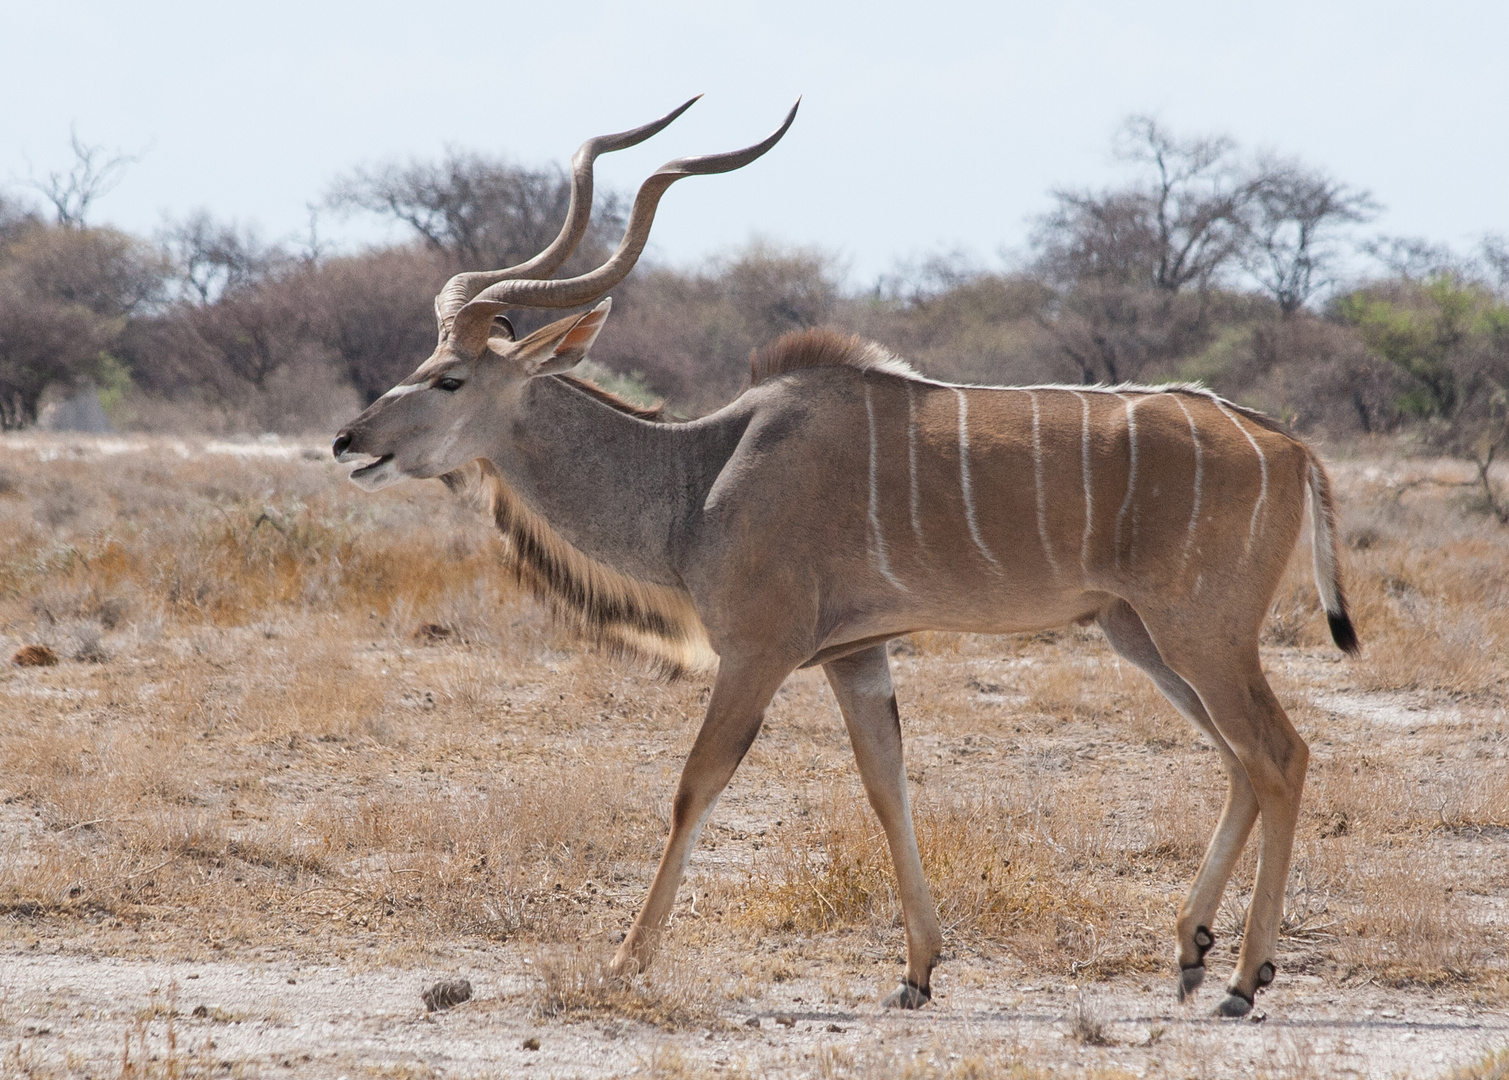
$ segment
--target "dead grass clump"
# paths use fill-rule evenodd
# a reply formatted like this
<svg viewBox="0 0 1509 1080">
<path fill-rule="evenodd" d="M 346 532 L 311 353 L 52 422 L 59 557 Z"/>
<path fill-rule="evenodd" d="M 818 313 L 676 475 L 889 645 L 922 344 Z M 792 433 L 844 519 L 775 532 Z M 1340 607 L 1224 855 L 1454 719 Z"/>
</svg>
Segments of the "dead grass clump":
<svg viewBox="0 0 1509 1080">
<path fill-rule="evenodd" d="M 1024 669 L 1019 686 L 1028 699 L 1027 708 L 1062 721 L 1072 720 L 1106 725 L 1108 734 L 1117 735 L 1157 748 L 1169 748 L 1190 737 L 1188 724 L 1177 714 L 1147 676 L 1113 652 L 1098 631 L 1076 631 L 1076 635 L 1054 643 L 1038 644 L 1030 666 Z"/>
<path fill-rule="evenodd" d="M 291 665 L 279 664 L 256 674 L 235 709 L 225 718 L 244 731 L 255 732 L 259 739 L 271 743 L 286 743 L 303 739 L 343 744 L 361 741 L 385 743 L 391 735 L 382 722 L 389 705 L 386 688 L 362 669 L 347 637 L 333 636 L 305 644 L 297 663 Z"/>
<path fill-rule="evenodd" d="M 590 947 L 574 946 L 539 951 L 526 961 L 537 984 L 533 1012 L 541 1018 L 571 1020 L 612 1017 L 642 1022 L 669 1029 L 704 1025 L 716 1019 L 717 993 L 706 977 L 687 969 L 663 950 L 652 973 L 626 977 L 613 975 L 609 968 L 611 954 Z"/>
<path fill-rule="evenodd" d="M 637 881 L 661 838 L 655 804 L 619 769 L 589 766 L 495 786 L 482 796 L 394 790 L 353 800 L 326 803 L 302 822 L 305 834 L 337 873 L 334 879 L 349 896 L 342 916 L 369 926 L 417 922 L 438 932 L 475 934 L 496 939 L 523 933 L 540 940 L 570 940 L 602 914 L 599 902 L 625 882 Z"/>
<path fill-rule="evenodd" d="M 1498 659 L 1509 636 L 1509 612 L 1501 575 L 1508 539 L 1447 536 L 1425 549 L 1403 541 L 1379 544 L 1351 559 L 1355 618 L 1364 642 L 1359 671 L 1364 687 L 1374 690 L 1427 689 L 1466 695 L 1502 697 L 1508 676 Z"/>
<path fill-rule="evenodd" d="M 1370 754 L 1344 756 L 1316 755 L 1307 778 L 1302 812 L 1320 837 L 1330 839 L 1362 833 L 1377 837 L 1406 829 L 1412 824 L 1409 808 L 1413 794 L 1406 779 Z"/>
<path fill-rule="evenodd" d="M 432 491 L 428 513 L 409 505 L 359 505 L 328 466 L 297 463 L 249 467 L 233 460 L 199 459 L 168 470 L 125 463 L 112 475 L 73 460 L 15 470 L 35 505 L 30 522 L 7 516 L 0 521 L 0 589 L 29 603 L 44 626 L 88 619 L 108 631 L 122 627 L 137 608 L 160 606 L 179 619 L 241 626 L 276 607 L 386 613 L 398 601 L 414 610 L 455 607 L 458 613 L 441 610 L 433 621 L 458 624 L 470 641 L 484 637 L 491 620 L 485 609 L 510 591 L 498 564 L 498 550 L 480 516 L 469 513 L 454 521 L 454 500 Z"/>
<path fill-rule="evenodd" d="M 1077 994 L 1068 1017 L 1071 1038 L 1082 1045 L 1099 1047 L 1115 1045 L 1115 1041 L 1109 1034 L 1107 1020 L 1099 1003 L 1081 989 Z"/>
<path fill-rule="evenodd" d="M 1489 1053 L 1476 1062 L 1453 1070 L 1444 1080 L 1509 1080 L 1509 1048 Z"/>
<path fill-rule="evenodd" d="M 946 934 L 1008 939 L 1037 953 L 1060 951 L 1062 931 L 1105 919 L 1097 901 L 1067 874 L 1055 849 L 1063 847 L 1035 833 L 1030 815 L 1014 814 L 994 798 L 920 798 L 914 814 L 923 863 Z M 887 843 L 870 809 L 858 791 L 848 788 L 826 790 L 802 826 L 786 830 L 741 899 L 748 917 L 787 929 L 816 930 L 854 924 L 899 925 L 901 912 Z"/>
<path fill-rule="evenodd" d="M 1441 885 L 1448 875 L 1441 859 L 1427 850 L 1400 851 L 1387 865 L 1357 858 L 1337 948 L 1339 958 L 1390 985 L 1438 985 L 1469 980 L 1483 937 L 1480 921 L 1471 917 L 1454 889 Z"/>
<path fill-rule="evenodd" d="M 1157 858 L 1170 864 L 1169 869 L 1179 874 L 1192 874 L 1203 857 L 1223 805 L 1227 783 L 1219 761 L 1211 753 L 1196 760 L 1195 767 L 1181 775 L 1179 770 L 1165 770 L 1162 776 L 1148 785 L 1149 808 L 1140 820 L 1146 831 L 1145 843 L 1130 846 L 1130 851 L 1139 859 Z M 1133 826 L 1139 823 L 1133 814 Z"/>
</svg>

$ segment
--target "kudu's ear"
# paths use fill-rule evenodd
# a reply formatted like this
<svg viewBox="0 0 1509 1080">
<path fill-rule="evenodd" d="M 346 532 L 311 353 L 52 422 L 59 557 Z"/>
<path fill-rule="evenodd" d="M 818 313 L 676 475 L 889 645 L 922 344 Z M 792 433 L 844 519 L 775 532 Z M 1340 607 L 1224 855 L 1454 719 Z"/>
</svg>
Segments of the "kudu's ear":
<svg viewBox="0 0 1509 1080">
<path fill-rule="evenodd" d="M 603 326 L 611 308 L 611 299 L 605 299 L 591 311 L 580 316 L 574 316 L 554 322 L 534 332 L 518 343 L 515 357 L 523 363 L 527 376 L 554 374 L 568 370 L 584 360 Z"/>
</svg>

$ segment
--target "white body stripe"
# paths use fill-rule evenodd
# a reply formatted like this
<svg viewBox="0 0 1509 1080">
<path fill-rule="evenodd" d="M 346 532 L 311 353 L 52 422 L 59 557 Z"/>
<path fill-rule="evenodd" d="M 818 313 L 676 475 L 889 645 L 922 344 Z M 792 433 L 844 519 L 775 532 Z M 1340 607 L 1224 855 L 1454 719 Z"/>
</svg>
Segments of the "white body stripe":
<svg viewBox="0 0 1509 1080">
<path fill-rule="evenodd" d="M 1268 486 L 1268 469 L 1266 457 L 1254 437 L 1220 398 L 1212 396 L 1212 399 L 1221 412 L 1241 431 L 1257 454 L 1260 466 L 1260 492 L 1252 514 L 1246 546 L 1246 550 L 1249 554 L 1255 538 L 1255 533 L 1260 514 L 1266 498 Z"/>
<path fill-rule="evenodd" d="M 974 543 L 987 560 L 999 570 L 999 564 L 981 537 L 976 516 L 972 491 L 967 423 L 967 399 L 963 389 L 954 388 L 958 403 L 958 427 L 960 458 L 960 483 L 968 529 Z"/>
<path fill-rule="evenodd" d="M 1040 539 L 1047 562 L 1055 574 L 1060 571 L 1054 554 L 1047 527 L 1046 496 L 1040 424 L 1040 411 L 1038 399 L 1035 391 L 1027 390 L 1032 410 L 1032 436 L 1037 522 Z"/>
<path fill-rule="evenodd" d="M 1070 391 L 1080 400 L 1082 407 L 1082 474 L 1084 497 L 1085 525 L 1082 538 L 1081 555 L 1081 567 L 1083 572 L 1088 573 L 1088 562 L 1089 544 L 1093 529 L 1093 504 L 1091 478 L 1090 409 L 1088 399 L 1080 391 Z"/>
<path fill-rule="evenodd" d="M 1174 399 L 1183 412 L 1190 427 L 1195 461 L 1193 498 L 1191 514 L 1181 559 L 1181 573 L 1187 565 L 1195 538 L 1201 509 L 1203 474 L 1203 455 L 1194 418 L 1179 396 L 1175 394 Z"/>
<path fill-rule="evenodd" d="M 908 416 L 908 453 L 910 510 L 912 528 L 920 545 L 923 540 L 923 535 L 917 463 L 918 459 L 917 436 L 914 392 L 910 381 L 908 381 L 907 390 Z"/>
<path fill-rule="evenodd" d="M 871 387 L 867 379 L 864 386 L 869 438 L 869 517 L 873 546 L 879 571 L 894 587 L 905 591 L 905 587 L 892 571 L 889 562 L 879 514 L 878 461 L 878 443 Z"/>
<path fill-rule="evenodd" d="M 1128 432 L 1130 466 L 1126 494 L 1118 514 L 1114 534 L 1115 559 L 1119 567 L 1121 563 L 1121 542 L 1124 518 L 1132 508 L 1136 484 L 1138 459 L 1135 416 L 1136 401 L 1128 398 L 1119 392 L 1116 396 L 1125 403 Z M 1135 521 L 1133 540 L 1135 542 Z"/>
</svg>

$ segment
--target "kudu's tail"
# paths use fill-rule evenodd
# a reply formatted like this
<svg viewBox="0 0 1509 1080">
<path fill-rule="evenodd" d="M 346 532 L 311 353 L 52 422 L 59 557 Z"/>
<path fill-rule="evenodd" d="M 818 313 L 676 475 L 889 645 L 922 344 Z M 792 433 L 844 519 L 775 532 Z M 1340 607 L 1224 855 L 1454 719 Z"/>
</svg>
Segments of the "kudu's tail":
<svg viewBox="0 0 1509 1080">
<path fill-rule="evenodd" d="M 1346 653 L 1356 655 L 1360 653 L 1360 644 L 1348 613 L 1346 599 L 1340 576 L 1336 542 L 1334 506 L 1328 476 L 1322 464 L 1312 455 L 1309 465 L 1309 482 L 1314 570 L 1316 583 L 1334 642 Z"/>
</svg>

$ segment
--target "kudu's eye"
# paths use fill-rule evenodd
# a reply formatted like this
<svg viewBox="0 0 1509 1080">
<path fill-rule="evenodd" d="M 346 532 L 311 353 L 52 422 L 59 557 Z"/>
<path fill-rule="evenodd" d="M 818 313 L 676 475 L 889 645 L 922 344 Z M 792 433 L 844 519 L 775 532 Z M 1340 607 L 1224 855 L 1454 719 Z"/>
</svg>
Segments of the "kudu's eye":
<svg viewBox="0 0 1509 1080">
<path fill-rule="evenodd" d="M 433 385 L 444 392 L 454 392 L 460 388 L 463 384 L 464 380 L 454 377 L 448 376 L 440 379 Z"/>
</svg>

